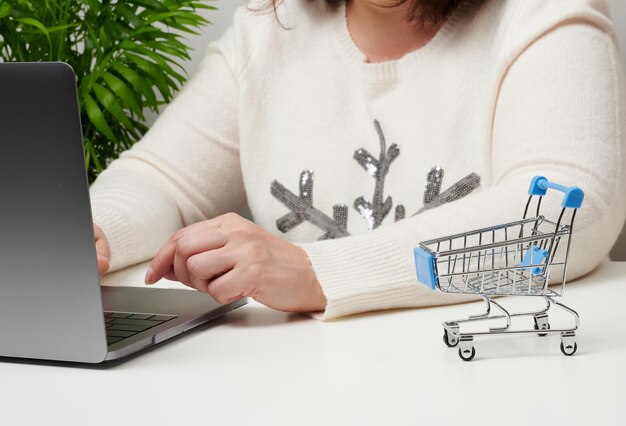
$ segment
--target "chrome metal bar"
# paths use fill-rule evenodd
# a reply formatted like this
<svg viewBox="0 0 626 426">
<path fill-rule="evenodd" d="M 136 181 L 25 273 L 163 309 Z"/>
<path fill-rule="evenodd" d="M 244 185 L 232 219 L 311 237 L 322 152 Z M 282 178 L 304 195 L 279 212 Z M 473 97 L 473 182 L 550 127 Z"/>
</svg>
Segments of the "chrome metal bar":
<svg viewBox="0 0 626 426">
<path fill-rule="evenodd" d="M 433 239 L 421 242 L 420 245 L 428 246 L 440 242 L 450 239 L 454 239 L 476 235 L 481 232 L 491 231 L 493 229 L 497 230 L 502 229 L 506 227 L 517 226 L 528 223 L 533 222 L 537 220 L 546 221 L 546 220 L 542 215 L 538 218 L 529 218 L 498 225 L 474 230 L 466 232 L 456 234 L 444 237 Z"/>
<path fill-rule="evenodd" d="M 481 253 L 479 249 L 478 252 L 478 270 L 482 269 L 480 267 L 481 254 L 480 256 L 480 252 Z M 478 246 L 479 248 L 482 244 L 482 233 L 480 233 L 479 236 L 479 242 Z"/>
<path fill-rule="evenodd" d="M 561 284 L 561 289 L 560 293 L 562 294 L 564 290 L 564 286 L 566 281 L 567 264 L 567 258 L 568 260 L 570 250 L 570 246 L 572 238 L 571 236 L 573 231 L 574 222 L 577 211 L 577 209 L 574 209 L 570 223 L 569 235 L 567 243 L 567 247 L 565 257 L 566 260 L 564 262 L 563 272 Z"/>
<path fill-rule="evenodd" d="M 578 329 L 580 325 L 580 320 L 579 315 L 576 311 L 569 307 L 551 298 L 551 302 L 556 305 L 560 307 L 571 314 L 574 317 L 575 321 L 575 328 L 565 331 L 574 331 Z"/>
<path fill-rule="evenodd" d="M 486 304 L 486 312 L 483 314 L 469 315 L 468 318 L 470 320 L 474 320 L 488 317 L 491 311 L 491 307 L 489 301 L 489 299 L 485 296 L 481 296 L 481 297 L 484 301 Z"/>
<path fill-rule="evenodd" d="M 530 267 L 534 267 L 542 265 L 536 265 L 510 267 L 508 268 L 505 267 L 501 268 L 496 268 L 483 271 L 485 272 L 510 271 L 518 271 L 525 270 Z M 467 271 L 463 272 L 453 272 L 449 274 L 441 274 L 440 277 L 459 276 L 464 275 L 468 273 L 477 272 L 480 271 Z M 558 262 L 550 265 L 551 266 L 556 266 L 565 265 L 565 262 Z"/>
<path fill-rule="evenodd" d="M 500 247 L 510 245 L 519 245 L 530 242 L 534 242 L 539 241 L 547 236 L 544 234 L 541 235 L 537 235 L 525 237 L 513 240 L 497 242 L 498 243 L 492 243 L 481 246 L 473 246 L 465 248 L 460 249 L 456 249 L 449 251 L 437 252 L 433 252 L 426 247 L 420 245 L 420 247 L 428 251 L 437 257 L 444 257 L 462 253 L 470 251 L 475 251 Z M 558 234 L 559 235 L 568 235 L 570 231 L 565 231 Z"/>
<path fill-rule="evenodd" d="M 509 330 L 511 325 L 511 316 L 507 310 L 498 303 L 491 299 L 488 299 L 491 304 L 492 304 L 501 310 L 504 314 L 506 318 L 507 324 L 505 327 L 499 327 L 489 328 L 489 332 L 501 332 Z"/>
<path fill-rule="evenodd" d="M 540 214 L 540 208 L 543 197 L 541 196 L 540 196 L 537 203 L 536 216 L 539 216 Z"/>
</svg>

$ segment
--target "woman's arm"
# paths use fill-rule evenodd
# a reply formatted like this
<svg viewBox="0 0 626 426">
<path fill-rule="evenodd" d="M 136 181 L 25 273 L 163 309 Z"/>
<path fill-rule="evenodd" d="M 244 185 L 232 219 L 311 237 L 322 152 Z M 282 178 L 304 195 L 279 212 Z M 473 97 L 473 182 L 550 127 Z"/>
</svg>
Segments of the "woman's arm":
<svg viewBox="0 0 626 426">
<path fill-rule="evenodd" d="M 526 192 L 532 176 L 541 174 L 556 182 L 579 186 L 585 190 L 586 199 L 577 219 L 568 271 L 569 278 L 575 278 L 592 270 L 607 254 L 615 240 L 623 223 L 626 210 L 626 180 L 624 160 L 625 100 L 624 75 L 615 43 L 609 35 L 594 26 L 582 23 L 562 26 L 544 35 L 527 48 L 511 65 L 501 83 L 493 120 L 492 149 L 490 154 L 491 186 L 460 200 L 366 234 L 335 240 L 302 244 L 312 263 L 328 303 L 323 318 L 328 319 L 369 310 L 432 305 L 460 301 L 464 299 L 430 291 L 416 282 L 411 250 L 422 240 L 520 219 L 527 196 Z M 543 204 L 543 211 L 549 217 L 557 215 L 559 196 Z"/>
<path fill-rule="evenodd" d="M 237 103 L 237 64 L 234 31 L 232 27 L 227 30 L 219 41 L 210 44 L 198 70 L 141 141 L 125 152 L 97 177 L 91 188 L 92 210 L 95 223 L 101 227 L 109 242 L 111 250 L 110 271 L 149 259 L 176 230 L 182 226 L 230 211 L 237 211 L 246 203 L 239 161 Z"/>
<path fill-rule="evenodd" d="M 486 158 L 491 166 L 490 186 L 465 198 L 368 233 L 341 239 L 294 245 L 233 214 L 194 224 L 176 232 L 155 257 L 146 276 L 147 284 L 166 276 L 208 293 L 223 304 L 247 295 L 269 306 L 286 311 L 311 311 L 325 307 L 324 319 L 378 309 L 432 305 L 466 300 L 470 296 L 446 295 L 429 290 L 416 282 L 412 253 L 418 242 L 430 238 L 520 219 L 527 197 L 526 192 L 533 175 L 542 174 L 559 183 L 580 185 L 586 192 L 585 204 L 578 216 L 569 266 L 570 278 L 576 277 L 591 270 L 608 252 L 623 221 L 626 210 L 622 133 L 624 129 L 624 77 L 613 40 L 599 29 L 588 25 L 568 25 L 543 36 L 514 61 L 499 85 L 499 94 L 492 119 L 493 129 L 491 149 Z M 557 215 L 559 200 L 553 198 L 543 203 L 542 210 L 549 217 Z"/>
</svg>

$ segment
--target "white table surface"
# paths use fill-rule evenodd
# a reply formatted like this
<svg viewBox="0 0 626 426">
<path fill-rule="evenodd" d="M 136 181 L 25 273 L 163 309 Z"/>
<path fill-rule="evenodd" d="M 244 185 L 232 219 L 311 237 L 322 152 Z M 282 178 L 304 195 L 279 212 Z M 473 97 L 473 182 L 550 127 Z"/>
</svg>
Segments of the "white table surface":
<svg viewBox="0 0 626 426">
<path fill-rule="evenodd" d="M 559 350 L 560 338 L 556 335 L 540 338 L 534 335 L 475 338 L 476 358 L 470 362 L 461 362 L 456 350 L 443 346 L 441 322 L 483 311 L 479 303 L 361 315 L 333 322 L 321 322 L 302 315 L 278 313 L 254 302 L 174 341 L 115 366 L 97 369 L 23 363 L 0 363 L 0 426 L 67 424 L 75 425 L 156 424 L 189 425 L 257 424 L 286 425 L 369 425 L 498 424 L 502 425 L 553 424 L 600 425 L 626 424 L 626 336 L 621 327 L 626 323 L 626 263 L 606 263 L 588 277 L 569 284 L 561 301 L 576 309 L 581 315 L 581 328 L 577 334 L 578 353 L 566 358 Z M 146 264 L 108 275 L 104 285 L 142 285 Z M 529 300 L 521 298 L 499 300 L 511 308 L 526 306 Z M 551 320 L 558 325 L 556 314 Z"/>
</svg>

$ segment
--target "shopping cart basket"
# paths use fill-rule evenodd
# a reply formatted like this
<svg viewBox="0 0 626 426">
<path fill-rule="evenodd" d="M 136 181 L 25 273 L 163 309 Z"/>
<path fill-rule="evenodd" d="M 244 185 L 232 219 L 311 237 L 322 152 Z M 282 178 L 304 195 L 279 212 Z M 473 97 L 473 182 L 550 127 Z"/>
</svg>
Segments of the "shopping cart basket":
<svg viewBox="0 0 626 426">
<path fill-rule="evenodd" d="M 582 205 L 584 194 L 579 187 L 569 187 L 549 182 L 545 177 L 537 176 L 532 179 L 522 220 L 422 242 L 414 251 L 418 281 L 429 287 L 447 293 L 472 294 L 480 296 L 486 302 L 486 312 L 478 315 L 472 315 L 464 319 L 443 322 L 445 344 L 450 347 L 459 346 L 459 356 L 467 362 L 475 357 L 474 336 L 485 335 L 538 333 L 540 337 L 553 333 L 561 333 L 561 351 L 566 355 L 573 355 L 577 349 L 575 333 L 579 326 L 579 316 L 577 312 L 554 299 L 562 295 L 566 279 L 567 262 L 576 211 Z M 545 307 L 538 311 L 511 313 L 492 298 L 494 296 L 521 296 L 540 297 L 545 300 Z M 540 215 L 541 202 L 548 189 L 554 189 L 564 193 L 560 214 L 555 223 Z M 575 321 L 572 328 L 551 329 L 547 312 L 555 305 L 570 314 Z M 506 325 L 478 332 L 462 332 L 460 325 L 474 322 L 494 319 L 499 320 L 506 319 Z M 533 317 L 534 329 L 511 329 L 512 317 Z M 549 288 L 550 277 L 560 277 L 561 283 L 556 287 Z M 530 207 L 536 196 L 536 213 L 534 217 L 527 217 Z M 491 307 L 497 308 L 502 315 L 491 315 Z"/>
</svg>

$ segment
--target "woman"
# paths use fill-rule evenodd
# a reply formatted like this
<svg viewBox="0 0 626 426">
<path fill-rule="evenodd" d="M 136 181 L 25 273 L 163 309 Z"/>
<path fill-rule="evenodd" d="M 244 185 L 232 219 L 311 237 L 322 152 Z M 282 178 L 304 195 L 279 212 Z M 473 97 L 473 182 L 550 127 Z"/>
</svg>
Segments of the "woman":
<svg viewBox="0 0 626 426">
<path fill-rule="evenodd" d="M 520 218 L 530 178 L 539 173 L 558 183 L 581 186 L 586 192 L 586 202 L 577 219 L 577 229 L 570 257 L 569 278 L 588 273 L 606 256 L 624 222 L 626 212 L 623 140 L 625 125 L 624 77 L 612 27 L 602 1 L 582 0 L 445 0 L 286 0 L 276 6 L 276 14 L 258 13 L 265 3 L 238 9 L 233 25 L 208 50 L 203 65 L 142 140 L 110 165 L 91 187 L 100 274 L 154 257 L 145 279 L 150 284 L 164 276 L 208 293 L 223 304 L 245 295 L 278 310 L 307 312 L 324 311 L 320 318 L 327 319 L 368 310 L 431 305 L 460 300 L 427 290 L 415 281 L 411 249 L 421 240 Z M 247 203 L 256 223 L 234 214 Z M 554 200 L 547 205 L 549 215 L 559 207 Z"/>
</svg>

